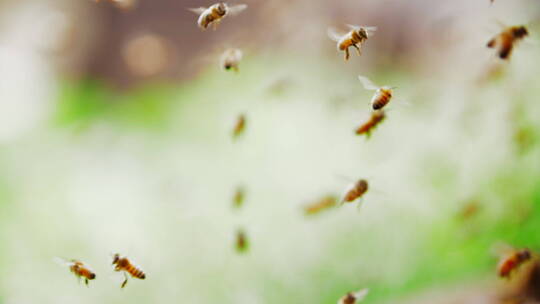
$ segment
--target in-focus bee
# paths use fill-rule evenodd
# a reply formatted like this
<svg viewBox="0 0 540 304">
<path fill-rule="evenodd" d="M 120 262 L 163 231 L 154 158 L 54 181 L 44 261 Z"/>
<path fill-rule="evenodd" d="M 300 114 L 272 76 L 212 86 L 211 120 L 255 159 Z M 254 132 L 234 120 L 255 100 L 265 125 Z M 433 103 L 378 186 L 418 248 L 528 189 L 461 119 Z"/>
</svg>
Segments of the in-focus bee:
<svg viewBox="0 0 540 304">
<path fill-rule="evenodd" d="M 121 285 L 121 288 L 124 288 L 127 283 L 128 279 L 127 273 L 128 275 L 129 273 L 132 277 L 140 279 L 145 279 L 146 277 L 145 273 L 138 267 L 132 264 L 132 262 L 126 257 L 121 256 L 118 254 L 114 254 L 112 265 L 116 265 L 114 270 L 118 272 L 121 271 L 123 272 L 125 279 Z"/>
<path fill-rule="evenodd" d="M 367 295 L 369 290 L 367 289 L 362 289 L 362 290 L 355 292 L 349 292 L 338 301 L 337 304 L 354 304 L 358 303 L 364 299 Z"/>
<path fill-rule="evenodd" d="M 96 278 L 96 274 L 85 264 L 82 262 L 78 260 L 72 259 L 74 260 L 67 260 L 60 258 L 55 258 L 55 261 L 61 265 L 69 267 L 69 269 L 78 279 L 80 283 L 81 278 L 83 278 L 85 282 L 85 283 L 88 287 L 89 280 L 92 280 Z"/>
<path fill-rule="evenodd" d="M 247 251 L 249 246 L 246 234 L 243 229 L 239 229 L 236 234 L 235 247 L 237 251 L 237 252 L 242 253 Z"/>
<path fill-rule="evenodd" d="M 368 182 L 364 179 L 360 179 L 351 185 L 346 191 L 342 199 L 342 203 L 348 203 L 353 202 L 358 199 L 362 197 L 368 190 Z"/>
<path fill-rule="evenodd" d="M 354 47 L 357 51 L 360 56 L 361 54 L 361 45 L 376 31 L 377 27 L 348 25 L 350 31 L 346 33 L 340 33 L 333 28 L 328 28 L 328 35 L 333 41 L 337 42 L 337 47 L 338 51 L 345 51 L 345 60 L 348 60 L 350 56 L 349 47 Z"/>
<path fill-rule="evenodd" d="M 223 2 L 219 2 L 207 8 L 203 7 L 188 9 L 193 12 L 200 15 L 197 22 L 199 27 L 203 30 L 207 29 L 211 24 L 215 30 L 223 18 L 229 15 L 233 15 L 237 14 L 247 8 L 247 4 L 241 4 L 230 6 Z"/>
<path fill-rule="evenodd" d="M 527 249 L 520 250 L 512 250 L 502 257 L 497 267 L 498 275 L 503 278 L 510 278 L 510 275 L 516 270 L 524 263 L 530 260 L 532 256 L 531 250 Z"/>
<path fill-rule="evenodd" d="M 233 139 L 235 139 L 242 134 L 243 134 L 244 131 L 246 126 L 246 118 L 244 114 L 240 114 L 237 119 L 234 126 L 232 135 L 233 137 Z"/>
<path fill-rule="evenodd" d="M 355 132 L 358 135 L 364 135 L 364 134 L 369 138 L 370 135 L 374 128 L 380 124 L 385 118 L 385 114 L 384 110 L 375 110 L 377 111 L 373 111 L 369 120 L 357 128 Z"/>
<path fill-rule="evenodd" d="M 239 70 L 239 64 L 242 59 L 243 55 L 243 52 L 239 49 L 233 48 L 231 48 L 224 51 L 220 58 L 220 66 L 225 70 L 231 70 L 231 69 L 238 73 Z"/>
<path fill-rule="evenodd" d="M 311 215 L 316 214 L 324 210 L 334 207 L 337 203 L 337 199 L 335 195 L 327 195 L 313 203 L 308 205 L 304 207 L 304 211 L 306 215 Z"/>
<path fill-rule="evenodd" d="M 366 77 L 360 75 L 358 77 L 362 84 L 366 90 L 374 90 L 376 91 L 372 98 L 370 103 L 371 103 L 373 110 L 377 110 L 381 109 L 389 103 L 392 97 L 394 87 L 390 87 L 386 86 L 380 87 L 376 85 L 372 82 Z"/>
<path fill-rule="evenodd" d="M 525 26 L 512 26 L 508 27 L 491 39 L 487 44 L 487 48 L 493 48 L 497 49 L 498 55 L 501 59 L 505 60 L 509 58 L 516 43 L 528 36 L 529 32 Z"/>
<path fill-rule="evenodd" d="M 238 187 L 235 192 L 233 198 L 233 206 L 238 209 L 241 208 L 244 202 L 245 198 L 245 189 L 242 187 Z"/>
</svg>

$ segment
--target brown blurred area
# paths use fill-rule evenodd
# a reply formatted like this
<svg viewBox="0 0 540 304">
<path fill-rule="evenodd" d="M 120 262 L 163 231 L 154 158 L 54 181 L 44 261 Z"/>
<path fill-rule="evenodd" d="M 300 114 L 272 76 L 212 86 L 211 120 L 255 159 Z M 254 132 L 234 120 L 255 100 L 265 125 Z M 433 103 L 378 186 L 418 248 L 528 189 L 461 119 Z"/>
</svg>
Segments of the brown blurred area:
<svg viewBox="0 0 540 304">
<path fill-rule="evenodd" d="M 58 0 L 50 3 L 68 16 L 69 24 L 64 43 L 56 57 L 65 74 L 77 77 L 102 79 L 122 87 L 127 87 L 151 80 L 169 80 L 176 81 L 190 78 L 207 65 L 214 64 L 219 52 L 230 47 L 242 48 L 247 56 L 271 54 L 322 56 L 337 56 L 334 44 L 326 37 L 326 29 L 330 26 L 342 27 L 346 24 L 370 25 L 378 27 L 375 38 L 370 41 L 361 63 L 366 68 L 404 67 L 409 72 L 422 71 L 427 74 L 437 72 L 437 65 L 448 58 L 457 58 L 451 52 L 469 52 L 461 46 L 469 34 L 479 34 L 484 39 L 490 36 L 482 27 L 487 19 L 500 19 L 500 12 L 511 9 L 512 3 L 498 3 L 498 9 L 491 8 L 488 0 L 427 1 L 421 0 L 399 1 L 384 0 L 352 1 L 298 0 L 294 1 L 278 0 L 267 1 L 249 0 L 231 2 L 248 4 L 248 9 L 237 16 L 229 17 L 220 24 L 218 30 L 201 31 L 196 24 L 197 16 L 187 8 L 212 5 L 214 1 L 188 0 L 120 0 L 135 1 L 132 7 L 122 8 L 108 0 Z M 531 3 L 529 22 L 537 19 L 539 6 Z M 8 1 L 3 7 L 8 10 L 18 2 Z M 355 59 L 349 66 L 358 69 L 359 61 Z M 422 58 L 422 65 L 418 65 L 418 58 Z"/>
</svg>

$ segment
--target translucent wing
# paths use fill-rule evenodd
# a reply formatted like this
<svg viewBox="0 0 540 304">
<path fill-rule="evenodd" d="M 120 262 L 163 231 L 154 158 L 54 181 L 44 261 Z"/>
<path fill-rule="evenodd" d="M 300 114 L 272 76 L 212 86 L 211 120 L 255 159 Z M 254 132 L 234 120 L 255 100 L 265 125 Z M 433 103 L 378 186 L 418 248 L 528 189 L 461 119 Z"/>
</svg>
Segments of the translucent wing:
<svg viewBox="0 0 540 304">
<path fill-rule="evenodd" d="M 355 297 L 357 302 L 359 302 L 363 300 L 367 295 L 369 291 L 370 290 L 366 288 L 364 289 L 363 289 L 353 293 L 354 297 Z"/>
<path fill-rule="evenodd" d="M 228 6 L 228 8 L 227 10 L 229 15 L 235 15 L 241 12 L 247 8 L 247 5 L 245 4 L 237 4 L 239 5 Z"/>
<path fill-rule="evenodd" d="M 54 257 L 53 260 L 56 263 L 62 266 L 70 267 L 73 263 L 72 261 L 62 258 L 58 257 Z"/>
<path fill-rule="evenodd" d="M 507 243 L 501 241 L 497 241 L 491 246 L 490 251 L 491 254 L 497 257 L 501 257 L 507 255 L 511 253 L 516 249 Z"/>
<path fill-rule="evenodd" d="M 359 31 L 357 30 L 364 29 L 371 37 L 377 29 L 377 27 L 375 26 L 362 26 L 347 24 L 347 27 L 351 29 L 352 30 Z"/>
<path fill-rule="evenodd" d="M 360 75 L 358 77 L 362 84 L 366 90 L 376 90 L 380 88 L 377 86 L 370 80 L 367 77 Z"/>
<path fill-rule="evenodd" d="M 373 34 L 376 30 L 377 32 L 377 27 L 375 26 L 365 26 L 361 27 L 364 28 L 368 33 Z"/>
<path fill-rule="evenodd" d="M 327 33 L 330 39 L 337 42 L 338 41 L 340 40 L 343 35 L 344 34 L 339 33 L 336 29 L 331 27 L 332 28 L 328 28 Z"/>
<path fill-rule="evenodd" d="M 188 8 L 188 10 L 193 12 L 199 15 L 203 13 L 203 12 L 208 9 L 204 7 L 201 7 L 197 8 Z"/>
<path fill-rule="evenodd" d="M 347 27 L 352 30 L 356 30 L 356 31 L 360 29 L 361 27 L 362 26 L 355 25 L 347 24 Z"/>
</svg>

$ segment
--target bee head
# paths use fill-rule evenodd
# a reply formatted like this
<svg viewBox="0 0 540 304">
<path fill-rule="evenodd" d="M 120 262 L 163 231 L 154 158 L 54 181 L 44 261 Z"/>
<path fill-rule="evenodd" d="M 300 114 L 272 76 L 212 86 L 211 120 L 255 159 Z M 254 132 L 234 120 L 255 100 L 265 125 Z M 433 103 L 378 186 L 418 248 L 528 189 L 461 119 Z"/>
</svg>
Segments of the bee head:
<svg viewBox="0 0 540 304">
<path fill-rule="evenodd" d="M 523 250 L 518 253 L 518 255 L 520 259 L 520 260 L 525 261 L 530 259 L 531 258 L 531 254 L 530 250 L 526 249 Z"/>
<path fill-rule="evenodd" d="M 216 10 L 217 8 L 218 13 L 223 14 L 225 14 L 227 9 L 227 7 L 225 3 L 223 2 L 219 2 L 217 5 Z"/>
<path fill-rule="evenodd" d="M 518 27 L 514 27 L 512 31 L 512 35 L 517 38 L 522 38 L 529 35 L 527 28 L 524 26 L 516 26 Z"/>
<path fill-rule="evenodd" d="M 119 260 L 120 258 L 119 254 L 117 252 L 115 255 L 114 253 L 112 265 L 116 264 Z"/>
<path fill-rule="evenodd" d="M 366 30 L 364 28 L 360 28 L 357 32 L 359 36 L 363 39 L 367 39 L 368 38 L 368 34 Z"/>
<path fill-rule="evenodd" d="M 88 278 L 91 280 L 95 279 L 96 277 L 95 273 L 91 273 L 91 275 L 90 273 Z"/>
<path fill-rule="evenodd" d="M 224 65 L 225 70 L 230 70 L 232 67 L 232 65 L 228 63 Z"/>
</svg>

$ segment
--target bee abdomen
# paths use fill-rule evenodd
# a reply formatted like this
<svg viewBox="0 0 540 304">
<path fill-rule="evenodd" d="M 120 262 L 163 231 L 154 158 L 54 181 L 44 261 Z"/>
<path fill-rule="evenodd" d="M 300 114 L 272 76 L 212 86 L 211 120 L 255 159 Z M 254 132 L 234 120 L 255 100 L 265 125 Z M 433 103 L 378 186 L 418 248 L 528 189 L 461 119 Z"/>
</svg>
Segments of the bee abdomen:
<svg viewBox="0 0 540 304">
<path fill-rule="evenodd" d="M 132 276 L 141 279 L 145 279 L 145 273 L 141 270 L 131 265 L 129 265 L 127 270 Z"/>
<path fill-rule="evenodd" d="M 382 109 L 385 105 L 389 103 L 391 96 L 390 94 L 386 93 L 381 93 L 381 95 L 376 98 L 373 103 L 373 109 L 376 110 Z"/>
</svg>

